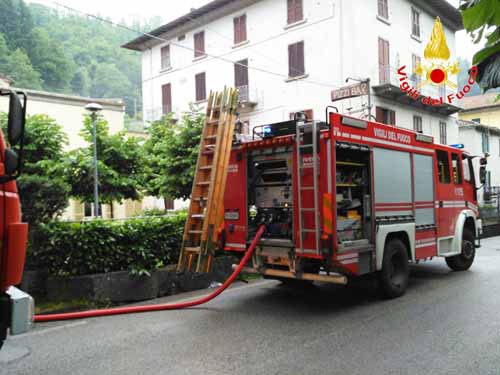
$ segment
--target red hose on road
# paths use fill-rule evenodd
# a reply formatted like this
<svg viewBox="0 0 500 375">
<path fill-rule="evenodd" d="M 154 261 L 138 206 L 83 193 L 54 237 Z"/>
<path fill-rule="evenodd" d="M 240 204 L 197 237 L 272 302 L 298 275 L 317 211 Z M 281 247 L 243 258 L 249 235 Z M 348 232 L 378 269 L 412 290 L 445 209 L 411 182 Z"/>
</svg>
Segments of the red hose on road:
<svg viewBox="0 0 500 375">
<path fill-rule="evenodd" d="M 266 229 L 263 224 L 257 232 L 256 235 L 238 266 L 224 284 L 216 290 L 208 295 L 192 301 L 177 303 L 154 305 L 134 306 L 119 308 L 92 310 L 81 312 L 66 313 L 42 315 L 34 315 L 34 322 L 45 322 L 52 321 L 71 320 L 114 315 L 138 313 L 157 311 L 172 310 L 187 308 L 203 304 L 208 302 L 222 293 L 236 278 L 240 273 L 250 258 L 260 238 Z"/>
</svg>

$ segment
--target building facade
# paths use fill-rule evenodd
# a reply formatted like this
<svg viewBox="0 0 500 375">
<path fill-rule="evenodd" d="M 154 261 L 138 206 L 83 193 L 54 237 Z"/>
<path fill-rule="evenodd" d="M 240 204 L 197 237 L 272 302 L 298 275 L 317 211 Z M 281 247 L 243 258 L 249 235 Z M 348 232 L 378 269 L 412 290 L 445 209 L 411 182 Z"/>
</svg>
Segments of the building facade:
<svg viewBox="0 0 500 375">
<path fill-rule="evenodd" d="M 119 99 L 93 99 L 32 90 L 24 90 L 28 96 L 27 115 L 45 114 L 54 119 L 61 125 L 68 138 L 67 151 L 88 145 L 79 134 L 83 126 L 83 119 L 86 112 L 85 106 L 92 102 L 99 103 L 103 108 L 100 115 L 108 121 L 111 134 L 125 130 L 124 122 L 125 108 L 123 100 Z M 124 218 L 134 216 L 141 213 L 144 208 L 152 208 L 159 207 L 161 202 L 147 196 L 143 202 L 125 201 L 121 204 L 114 203 L 113 208 L 113 218 Z M 62 216 L 64 220 L 79 221 L 93 216 L 93 209 L 91 204 L 84 204 L 71 198 L 68 207 Z M 0 111 L 8 112 L 8 97 L 0 97 Z M 112 215 L 109 205 L 103 205 L 102 210 L 103 217 L 108 218 Z M 9 88 L 12 81 L 5 77 L 0 77 L 0 81 L 4 88 Z"/>
<path fill-rule="evenodd" d="M 474 167 L 474 171 L 479 171 L 480 164 L 479 159 L 487 154 L 488 163 L 486 167 L 487 172 L 486 177 L 486 182 L 483 188 L 478 190 L 478 204 L 483 205 L 491 200 L 487 196 L 485 200 L 485 192 L 491 192 L 495 193 L 500 192 L 500 127 L 493 126 L 472 121 L 459 120 L 459 134 L 465 149 L 477 157 L 473 159 Z M 478 184 L 479 179 L 476 175 L 476 183 Z M 495 205 L 497 203 L 495 197 Z"/>
<path fill-rule="evenodd" d="M 459 114 L 459 118 L 462 120 L 471 121 L 482 124 L 489 124 L 487 125 L 500 128 L 500 101 L 495 100 L 500 94 L 498 91 L 493 93 L 488 93 L 481 95 L 474 96 L 463 98 L 461 102 L 463 109 Z"/>
<path fill-rule="evenodd" d="M 145 121 L 152 121 L 171 111 L 178 115 L 192 103 L 204 104 L 209 90 L 219 90 L 226 86 L 237 86 L 240 92 L 240 115 L 248 130 L 257 125 L 287 120 L 294 112 L 301 111 L 318 120 L 324 120 L 325 107 L 331 104 L 331 91 L 346 85 L 346 78 L 371 79 L 371 114 L 379 121 L 417 130 L 434 136 L 437 142 L 454 143 L 458 141 L 458 129 L 454 115 L 459 109 L 453 105 L 427 106 L 409 99 L 399 88 L 398 68 L 404 66 L 409 75 L 422 58 L 436 18 L 440 17 L 451 54 L 450 62 L 455 60 L 455 32 L 462 28 L 460 13 L 444 0 L 220 0 L 216 0 L 151 32 L 156 38 L 144 35 L 128 43 L 123 47 L 142 52 L 143 107 Z M 356 116 L 368 116 L 368 96 L 334 102 L 340 112 Z M 421 88 L 422 95 L 443 96 L 455 91 L 431 86 Z M 411 75 L 412 83 L 418 84 L 417 78 Z"/>
</svg>

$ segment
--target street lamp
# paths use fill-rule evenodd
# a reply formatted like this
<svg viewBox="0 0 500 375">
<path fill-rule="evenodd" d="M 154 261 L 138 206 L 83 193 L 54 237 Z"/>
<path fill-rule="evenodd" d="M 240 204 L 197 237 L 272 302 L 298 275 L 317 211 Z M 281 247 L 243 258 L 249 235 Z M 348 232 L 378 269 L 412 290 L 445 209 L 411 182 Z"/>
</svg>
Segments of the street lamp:
<svg viewBox="0 0 500 375">
<path fill-rule="evenodd" d="M 367 95 L 368 97 L 368 110 L 369 118 L 370 120 L 372 116 L 371 111 L 372 106 L 371 105 L 371 93 L 370 82 L 370 78 L 363 79 L 357 78 L 348 77 L 345 81 L 346 83 L 350 80 L 352 80 L 361 83 L 366 83 L 368 87 L 367 89 L 368 93 Z"/>
<path fill-rule="evenodd" d="M 96 123 L 97 117 L 99 112 L 103 109 L 101 105 L 96 103 L 90 103 L 85 106 L 86 110 L 90 112 L 92 122 L 93 130 L 93 155 L 94 177 L 94 216 L 95 218 L 99 217 L 99 211 L 98 190 L 98 174 L 97 153 L 96 130 Z"/>
</svg>

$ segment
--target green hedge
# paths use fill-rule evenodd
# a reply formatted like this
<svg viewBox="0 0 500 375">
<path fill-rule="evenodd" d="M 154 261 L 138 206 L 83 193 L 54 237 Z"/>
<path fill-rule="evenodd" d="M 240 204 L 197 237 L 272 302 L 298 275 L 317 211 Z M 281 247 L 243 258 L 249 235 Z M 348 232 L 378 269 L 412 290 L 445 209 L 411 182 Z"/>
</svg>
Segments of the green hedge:
<svg viewBox="0 0 500 375">
<path fill-rule="evenodd" d="M 45 269 L 52 275 L 67 275 L 74 276 L 127 270 L 134 274 L 149 274 L 149 271 L 177 262 L 181 244 L 186 214 L 181 213 L 171 217 L 154 217 L 128 220 L 124 221 L 97 221 L 74 223 L 55 222 L 41 226 L 32 237 L 27 266 L 31 269 Z"/>
</svg>

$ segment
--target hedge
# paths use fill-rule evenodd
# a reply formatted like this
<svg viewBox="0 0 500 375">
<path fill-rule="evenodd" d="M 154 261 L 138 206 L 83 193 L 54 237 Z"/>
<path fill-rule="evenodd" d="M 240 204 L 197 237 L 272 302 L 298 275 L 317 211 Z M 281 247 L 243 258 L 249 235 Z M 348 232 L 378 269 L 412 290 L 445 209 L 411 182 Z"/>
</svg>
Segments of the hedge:
<svg viewBox="0 0 500 375">
<path fill-rule="evenodd" d="M 176 262 L 178 258 L 186 216 L 184 212 L 171 217 L 153 217 L 133 219 L 124 221 L 94 221 L 75 223 L 54 222 L 40 226 L 32 238 L 28 260 L 28 269 L 47 270 L 49 274 L 63 276 L 76 276 L 127 270 L 133 274 L 149 274 L 150 271 Z"/>
</svg>

